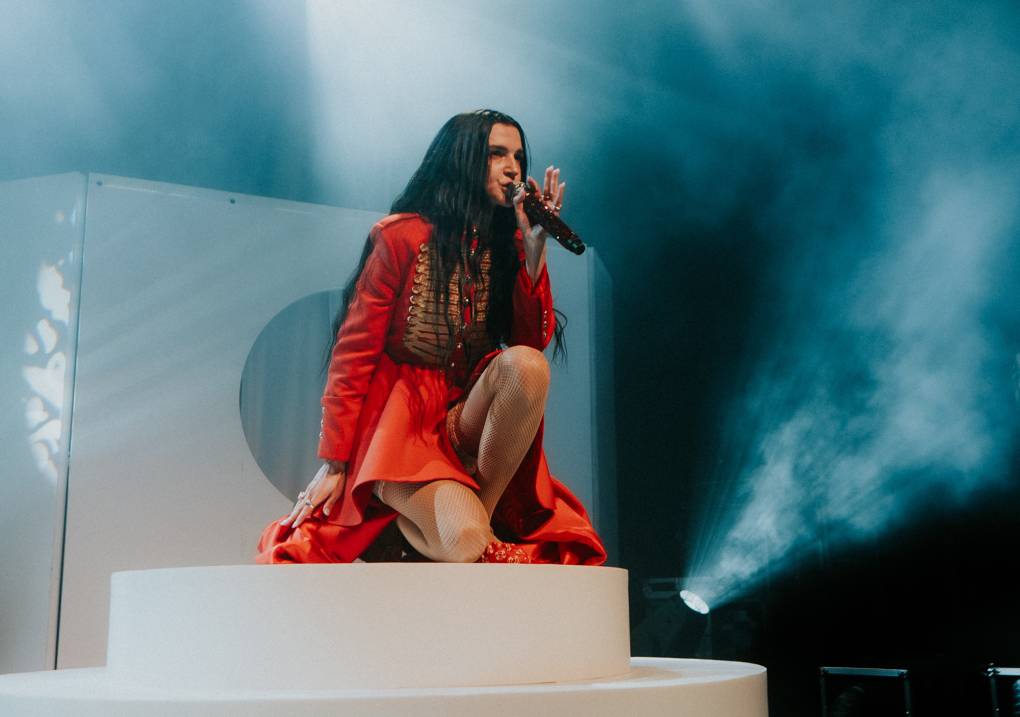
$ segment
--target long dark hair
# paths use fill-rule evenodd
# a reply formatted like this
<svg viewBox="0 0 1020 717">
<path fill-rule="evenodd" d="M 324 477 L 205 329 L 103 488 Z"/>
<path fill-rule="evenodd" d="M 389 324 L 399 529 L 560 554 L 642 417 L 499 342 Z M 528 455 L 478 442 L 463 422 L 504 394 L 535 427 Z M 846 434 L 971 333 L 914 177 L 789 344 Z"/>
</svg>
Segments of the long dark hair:
<svg viewBox="0 0 1020 717">
<path fill-rule="evenodd" d="M 513 208 L 494 205 L 486 192 L 489 167 L 489 137 L 493 124 L 513 125 L 520 133 L 524 152 L 521 162 L 521 181 L 527 176 L 528 156 L 527 141 L 521 125 L 509 115 L 493 110 L 485 109 L 456 115 L 444 124 L 430 145 L 420 165 L 390 208 L 390 213 L 418 213 L 433 226 L 433 236 L 428 245 L 431 256 L 433 289 L 438 305 L 445 306 L 449 298 L 449 280 L 462 258 L 461 239 L 474 229 L 491 252 L 489 303 L 486 327 L 490 338 L 497 346 L 509 343 L 512 317 L 512 290 L 520 262 L 512 239 L 517 226 Z M 341 307 L 333 321 L 331 342 L 327 349 L 326 362 L 354 295 L 357 281 L 373 248 L 372 241 L 367 239 L 357 268 L 344 289 Z M 567 317 L 555 309 L 556 316 L 553 358 L 565 357 L 563 331 Z M 468 269 L 473 276 L 481 276 L 478 251 L 469 261 Z"/>
</svg>

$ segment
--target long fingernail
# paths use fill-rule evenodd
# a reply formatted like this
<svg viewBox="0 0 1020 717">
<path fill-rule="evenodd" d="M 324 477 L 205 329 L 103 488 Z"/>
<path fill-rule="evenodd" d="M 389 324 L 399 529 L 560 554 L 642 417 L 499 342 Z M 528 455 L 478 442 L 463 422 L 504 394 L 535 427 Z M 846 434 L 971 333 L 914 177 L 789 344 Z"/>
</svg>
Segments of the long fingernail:
<svg viewBox="0 0 1020 717">
<path fill-rule="evenodd" d="M 328 517 L 329 515 L 329 508 L 323 508 L 323 514 Z"/>
</svg>

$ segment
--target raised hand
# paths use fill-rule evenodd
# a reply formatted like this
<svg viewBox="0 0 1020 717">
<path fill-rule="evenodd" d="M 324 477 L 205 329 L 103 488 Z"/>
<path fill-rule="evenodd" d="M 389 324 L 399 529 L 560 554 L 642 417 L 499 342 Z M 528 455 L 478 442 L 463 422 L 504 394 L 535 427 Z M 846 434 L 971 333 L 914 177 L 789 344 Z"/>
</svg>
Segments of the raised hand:
<svg viewBox="0 0 1020 717">
<path fill-rule="evenodd" d="M 560 175 L 560 169 L 553 166 L 546 168 L 542 189 L 533 177 L 527 177 L 527 184 L 535 193 L 539 193 L 549 210 L 556 214 L 561 210 L 566 184 L 559 181 Z M 524 209 L 523 203 L 525 191 L 518 191 L 513 199 L 515 212 L 519 227 L 524 237 L 530 239 L 546 239 L 546 233 L 532 227 Z"/>
<path fill-rule="evenodd" d="M 546 170 L 543 185 L 542 195 L 543 199 L 549 208 L 555 213 L 559 213 L 562 205 L 566 184 L 559 181 L 560 173 L 560 169 L 550 165 Z M 529 178 L 529 179 L 537 191 L 537 183 Z"/>
</svg>

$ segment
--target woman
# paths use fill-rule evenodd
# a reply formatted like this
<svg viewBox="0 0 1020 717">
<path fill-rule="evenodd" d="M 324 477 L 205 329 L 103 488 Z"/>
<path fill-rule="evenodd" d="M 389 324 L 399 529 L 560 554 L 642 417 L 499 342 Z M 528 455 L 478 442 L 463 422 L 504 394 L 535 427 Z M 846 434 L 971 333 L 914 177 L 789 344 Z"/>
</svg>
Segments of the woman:
<svg viewBox="0 0 1020 717">
<path fill-rule="evenodd" d="M 518 197 L 509 200 L 507 189 L 527 175 L 525 140 L 520 124 L 505 114 L 484 110 L 455 116 L 443 126 L 390 214 L 372 228 L 355 281 L 348 287 L 323 399 L 319 454 L 326 462 L 287 516 L 266 528 L 259 545 L 258 562 L 348 562 L 357 559 L 425 559 L 448 562 L 538 562 L 601 564 L 607 556 L 578 500 L 549 474 L 542 449 L 542 422 L 550 372 L 542 352 L 554 336 L 559 343 L 545 261 L 547 232 L 530 225 Z M 558 211 L 565 187 L 551 166 L 544 178 L 544 198 Z"/>
</svg>

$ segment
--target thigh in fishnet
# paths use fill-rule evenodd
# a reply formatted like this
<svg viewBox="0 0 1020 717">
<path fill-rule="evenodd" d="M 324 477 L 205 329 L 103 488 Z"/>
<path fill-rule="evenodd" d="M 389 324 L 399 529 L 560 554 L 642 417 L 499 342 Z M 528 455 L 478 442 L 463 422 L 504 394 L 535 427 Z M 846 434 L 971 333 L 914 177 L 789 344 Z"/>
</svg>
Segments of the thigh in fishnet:
<svg viewBox="0 0 1020 717">
<path fill-rule="evenodd" d="M 386 504 L 398 512 L 397 524 L 402 533 L 416 550 L 429 559 L 442 562 L 474 562 L 481 556 L 487 545 L 495 539 L 491 532 L 488 516 L 478 496 L 471 488 L 452 480 L 438 480 L 422 484 L 380 481 L 376 484 L 375 493 Z"/>
</svg>

